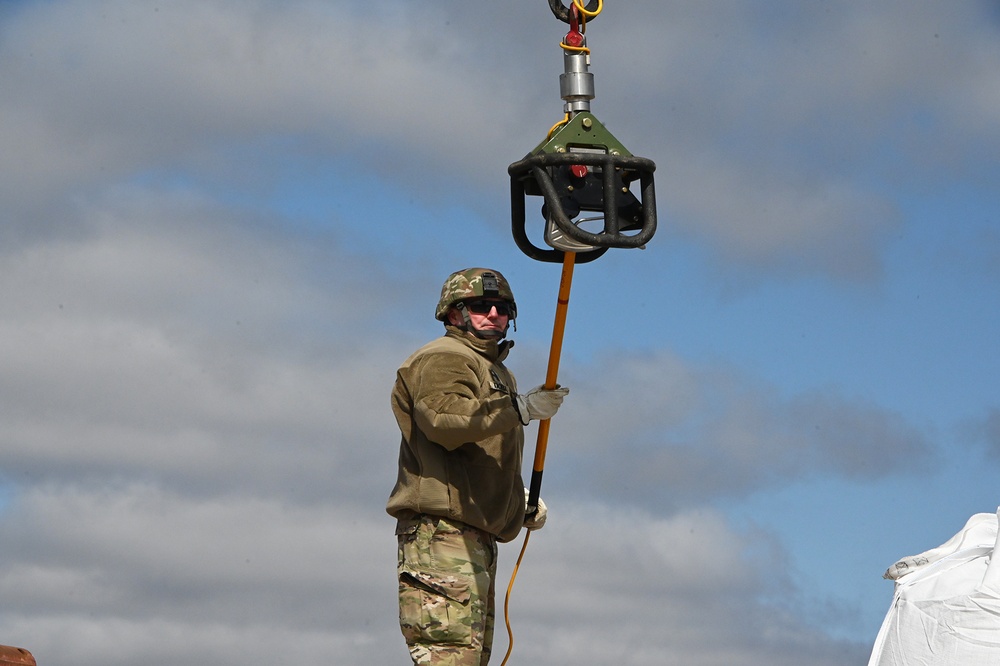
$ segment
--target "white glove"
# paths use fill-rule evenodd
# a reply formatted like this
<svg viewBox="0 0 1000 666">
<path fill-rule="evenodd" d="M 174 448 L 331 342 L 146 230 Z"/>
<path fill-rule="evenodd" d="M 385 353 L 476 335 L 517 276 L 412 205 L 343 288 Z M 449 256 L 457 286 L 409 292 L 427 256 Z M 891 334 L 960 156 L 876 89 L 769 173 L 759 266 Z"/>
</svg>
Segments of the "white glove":
<svg viewBox="0 0 1000 666">
<path fill-rule="evenodd" d="M 524 527 L 530 531 L 534 531 L 543 527 L 547 518 L 547 507 L 539 496 L 537 510 L 532 514 L 526 514 L 524 523 Z M 525 492 L 525 501 L 526 513 L 528 509 L 527 504 L 530 492 L 526 487 Z"/>
<path fill-rule="evenodd" d="M 527 425 L 532 420 L 546 420 L 551 418 L 557 411 L 561 405 L 565 396 L 569 393 L 569 389 L 557 386 L 553 389 L 546 389 L 542 386 L 535 387 L 526 394 L 516 396 L 517 407 L 522 424 Z"/>
</svg>

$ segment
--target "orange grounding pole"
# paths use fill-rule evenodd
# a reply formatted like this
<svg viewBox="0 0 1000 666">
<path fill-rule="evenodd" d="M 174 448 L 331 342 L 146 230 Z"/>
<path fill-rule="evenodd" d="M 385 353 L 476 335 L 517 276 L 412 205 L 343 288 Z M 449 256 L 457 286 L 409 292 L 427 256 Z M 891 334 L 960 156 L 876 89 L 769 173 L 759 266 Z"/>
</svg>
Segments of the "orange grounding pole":
<svg viewBox="0 0 1000 666">
<path fill-rule="evenodd" d="M 547 390 L 557 388 L 557 378 L 568 309 L 575 259 L 575 252 L 564 252 L 563 264 L 548 364 L 544 386 Z M 537 509 L 548 439 L 550 420 L 539 420 L 536 447 L 530 484 L 527 510 L 529 514 L 534 513 Z"/>
</svg>

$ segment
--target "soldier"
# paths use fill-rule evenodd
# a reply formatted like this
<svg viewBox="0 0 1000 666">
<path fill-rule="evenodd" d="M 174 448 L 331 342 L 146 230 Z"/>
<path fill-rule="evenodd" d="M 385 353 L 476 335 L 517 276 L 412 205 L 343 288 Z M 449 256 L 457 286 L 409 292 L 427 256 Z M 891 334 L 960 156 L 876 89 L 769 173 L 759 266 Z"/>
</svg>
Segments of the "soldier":
<svg viewBox="0 0 1000 666">
<path fill-rule="evenodd" d="M 387 512 L 397 519 L 400 625 L 415 665 L 485 666 L 489 661 L 493 636 L 497 543 L 513 540 L 522 528 L 540 529 L 547 513 L 541 500 L 537 512 L 526 517 L 526 492 L 521 475 L 524 424 L 553 417 L 569 389 L 548 390 L 538 387 L 520 396 L 514 378 L 503 363 L 514 342 L 503 339 L 516 317 L 516 303 L 507 280 L 496 270 L 472 268 L 453 273 L 444 283 L 435 316 L 445 324 L 445 334 L 416 351 L 400 366 L 392 395 L 392 408 L 402 434 L 397 481 L 388 502 Z"/>
</svg>

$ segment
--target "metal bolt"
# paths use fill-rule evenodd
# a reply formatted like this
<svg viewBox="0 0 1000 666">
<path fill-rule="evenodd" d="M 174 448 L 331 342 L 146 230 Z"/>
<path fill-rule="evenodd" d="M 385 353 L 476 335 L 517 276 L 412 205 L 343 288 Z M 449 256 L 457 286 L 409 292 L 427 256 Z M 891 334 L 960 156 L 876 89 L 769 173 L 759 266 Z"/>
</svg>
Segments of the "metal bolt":
<svg viewBox="0 0 1000 666">
<path fill-rule="evenodd" d="M 560 153 L 564 153 L 566 152 L 566 148 L 562 146 L 556 146 L 555 148 L 555 152 Z"/>
<path fill-rule="evenodd" d="M 593 124 L 592 119 L 588 117 L 584 117 L 581 122 L 582 126 L 586 129 L 591 129 Z"/>
</svg>

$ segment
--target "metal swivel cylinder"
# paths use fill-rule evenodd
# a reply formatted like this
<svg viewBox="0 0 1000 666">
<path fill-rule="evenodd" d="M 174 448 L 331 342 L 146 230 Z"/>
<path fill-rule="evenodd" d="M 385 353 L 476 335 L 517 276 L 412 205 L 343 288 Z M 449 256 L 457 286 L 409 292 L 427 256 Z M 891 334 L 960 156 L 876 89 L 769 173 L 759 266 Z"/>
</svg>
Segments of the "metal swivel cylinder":
<svg viewBox="0 0 1000 666">
<path fill-rule="evenodd" d="M 560 85 L 561 97 L 564 101 L 564 112 L 570 114 L 590 111 L 590 100 L 594 99 L 595 95 L 594 75 L 589 72 L 589 54 L 584 52 L 573 52 L 565 51 L 564 56 L 564 73 L 560 75 Z"/>
</svg>

